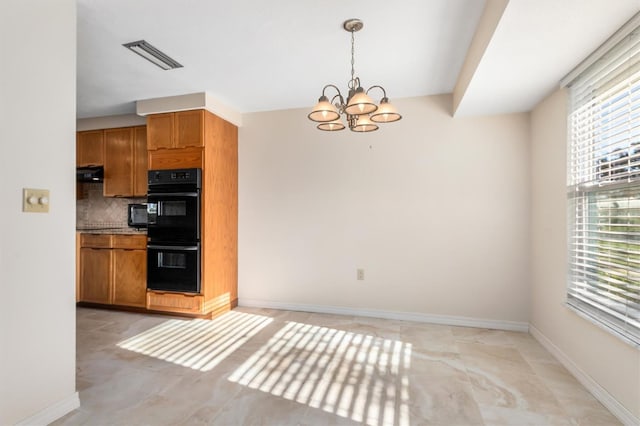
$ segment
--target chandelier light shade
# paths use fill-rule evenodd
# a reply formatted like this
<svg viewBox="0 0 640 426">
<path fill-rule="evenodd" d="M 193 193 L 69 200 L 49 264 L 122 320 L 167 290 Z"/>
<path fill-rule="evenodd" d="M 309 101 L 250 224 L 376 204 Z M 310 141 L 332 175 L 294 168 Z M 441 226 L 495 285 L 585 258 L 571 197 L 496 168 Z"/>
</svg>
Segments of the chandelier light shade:
<svg viewBox="0 0 640 426">
<path fill-rule="evenodd" d="M 337 86 L 329 84 L 324 87 L 318 102 L 308 115 L 309 119 L 318 123 L 317 128 L 324 131 L 338 131 L 347 128 L 342 121 L 343 117 L 349 129 L 356 132 L 369 132 L 378 130 L 379 126 L 375 123 L 386 123 L 399 121 L 402 117 L 388 99 L 384 88 L 376 84 L 365 91 L 361 86 L 359 77 L 355 77 L 354 64 L 354 34 L 363 28 L 363 22 L 358 19 L 350 19 L 344 22 L 343 27 L 346 31 L 351 33 L 351 79 L 348 84 L 348 93 L 345 99 Z M 381 89 L 383 96 L 378 105 L 372 100 L 368 93 L 375 89 Z M 330 101 L 326 94 L 327 89 L 332 89 L 337 92 Z"/>
<path fill-rule="evenodd" d="M 333 121 L 339 119 L 340 115 L 336 109 L 329 101 L 327 97 L 323 95 L 319 98 L 318 102 L 311 112 L 308 116 L 312 121 L 320 122 L 324 122 Z"/>
<path fill-rule="evenodd" d="M 362 87 L 358 87 L 354 95 L 350 97 L 344 110 L 347 114 L 354 115 L 358 115 L 368 114 L 373 112 L 377 110 L 377 106 L 373 101 L 364 91 Z"/>
<path fill-rule="evenodd" d="M 337 119 L 329 122 L 323 122 L 317 125 L 317 128 L 324 131 L 335 131 L 342 130 L 346 127 L 338 117 Z"/>
<path fill-rule="evenodd" d="M 388 102 L 388 100 L 385 96 L 380 102 L 380 104 L 375 112 L 376 113 L 371 114 L 370 117 L 371 121 L 379 123 L 385 123 L 397 121 L 402 118 L 400 114 L 396 111 L 394 106 Z"/>
<path fill-rule="evenodd" d="M 373 131 L 378 130 L 379 126 L 370 120 L 369 116 L 367 114 L 359 115 L 355 124 L 351 129 L 352 131 L 361 132 L 369 132 Z"/>
</svg>

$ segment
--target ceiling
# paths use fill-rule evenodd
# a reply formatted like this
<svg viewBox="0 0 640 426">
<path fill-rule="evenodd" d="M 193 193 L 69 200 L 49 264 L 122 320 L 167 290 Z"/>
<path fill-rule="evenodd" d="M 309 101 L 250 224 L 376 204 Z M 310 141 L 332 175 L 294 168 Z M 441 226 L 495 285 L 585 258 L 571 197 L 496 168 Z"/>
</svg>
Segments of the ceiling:
<svg viewBox="0 0 640 426">
<path fill-rule="evenodd" d="M 390 99 L 452 92 L 483 11 L 485 0 L 404 0 L 400 2 L 373 0 L 327 0 L 320 2 L 293 0 L 274 0 L 267 2 L 252 0 L 78 0 L 77 117 L 82 118 L 134 113 L 136 100 L 203 92 L 242 113 L 313 106 L 325 84 L 332 83 L 344 90 L 350 77 L 350 35 L 341 28 L 343 20 L 356 17 L 364 20 L 364 29 L 356 34 L 355 69 L 364 86 L 383 85 Z M 456 115 L 472 115 L 527 111 L 555 88 L 562 77 L 640 9 L 640 0 L 510 0 L 466 90 Z M 125 48 L 121 44 L 144 39 L 182 64 L 184 68 L 164 71 Z"/>
</svg>

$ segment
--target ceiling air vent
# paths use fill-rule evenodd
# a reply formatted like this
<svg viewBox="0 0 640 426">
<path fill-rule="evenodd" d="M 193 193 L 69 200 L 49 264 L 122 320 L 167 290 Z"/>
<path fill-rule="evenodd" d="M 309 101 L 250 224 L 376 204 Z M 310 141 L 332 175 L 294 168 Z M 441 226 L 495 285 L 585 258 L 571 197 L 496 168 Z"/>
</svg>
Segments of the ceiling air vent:
<svg viewBox="0 0 640 426">
<path fill-rule="evenodd" d="M 164 70 L 168 70 L 183 67 L 182 65 L 144 40 L 138 40 L 140 41 L 130 42 L 122 45 Z"/>
</svg>

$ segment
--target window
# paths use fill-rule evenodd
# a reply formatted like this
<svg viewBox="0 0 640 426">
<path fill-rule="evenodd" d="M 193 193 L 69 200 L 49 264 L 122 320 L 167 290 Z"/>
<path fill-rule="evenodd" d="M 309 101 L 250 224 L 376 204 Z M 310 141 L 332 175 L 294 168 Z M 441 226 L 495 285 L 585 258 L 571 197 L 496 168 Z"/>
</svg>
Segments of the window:
<svg viewBox="0 0 640 426">
<path fill-rule="evenodd" d="M 607 52 L 581 72 L 569 85 L 570 90 L 569 131 L 570 144 L 567 191 L 569 211 L 569 270 L 567 304 L 632 343 L 640 345 L 640 29 L 635 29 L 622 38 Z"/>
</svg>

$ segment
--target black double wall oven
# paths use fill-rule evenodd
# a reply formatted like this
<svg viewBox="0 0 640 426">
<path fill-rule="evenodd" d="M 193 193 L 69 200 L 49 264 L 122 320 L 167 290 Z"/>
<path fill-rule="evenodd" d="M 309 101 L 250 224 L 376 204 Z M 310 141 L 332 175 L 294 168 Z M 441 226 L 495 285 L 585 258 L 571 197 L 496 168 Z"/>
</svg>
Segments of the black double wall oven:
<svg viewBox="0 0 640 426">
<path fill-rule="evenodd" d="M 201 269 L 201 180 L 201 169 L 181 169 L 177 170 L 152 170 L 148 172 L 148 196 L 147 205 L 148 227 L 147 262 L 147 288 L 152 290 L 196 293 L 200 293 Z"/>
</svg>

